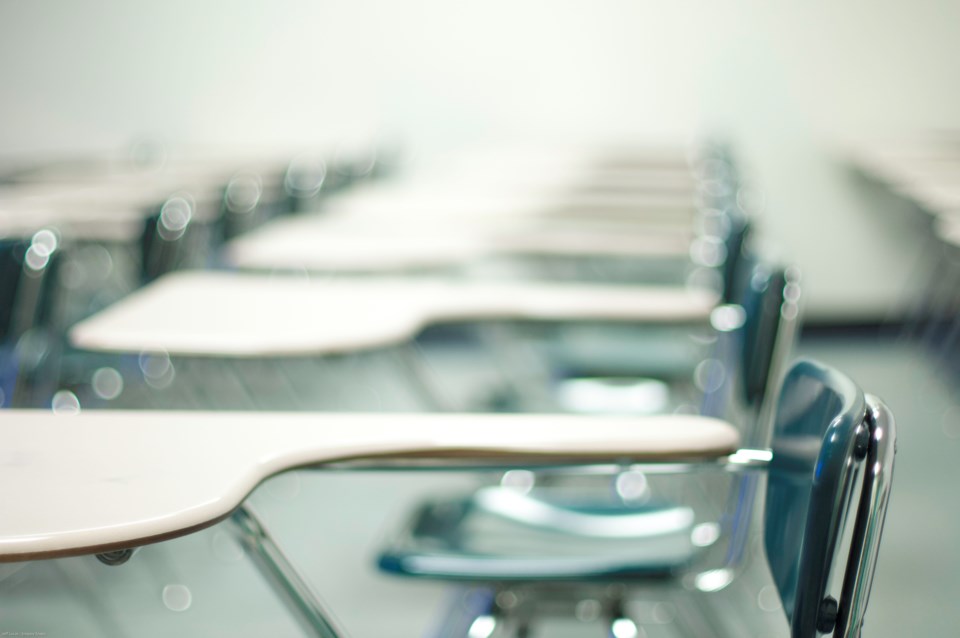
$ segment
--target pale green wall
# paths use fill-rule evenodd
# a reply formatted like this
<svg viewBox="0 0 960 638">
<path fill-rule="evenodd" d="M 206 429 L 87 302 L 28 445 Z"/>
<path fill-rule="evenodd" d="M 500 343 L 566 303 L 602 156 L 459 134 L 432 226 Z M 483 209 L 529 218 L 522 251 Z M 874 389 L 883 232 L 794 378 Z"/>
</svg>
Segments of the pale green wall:
<svg viewBox="0 0 960 638">
<path fill-rule="evenodd" d="M 120 147 L 136 137 L 155 136 L 172 143 L 250 145 L 299 144 L 363 136 L 376 129 L 435 148 L 489 137 L 546 139 L 675 135 L 687 131 L 727 131 L 740 143 L 767 195 L 766 233 L 805 269 L 812 314 L 852 315 L 882 312 L 905 288 L 915 244 L 901 217 L 884 215 L 837 163 L 830 150 L 843 138 L 960 125 L 960 2 L 846 2 L 546 0 L 535 1 L 359 0 L 245 2 L 5 0 L 0 11 L 0 154 Z M 878 215 L 892 223 L 873 224 Z"/>
</svg>

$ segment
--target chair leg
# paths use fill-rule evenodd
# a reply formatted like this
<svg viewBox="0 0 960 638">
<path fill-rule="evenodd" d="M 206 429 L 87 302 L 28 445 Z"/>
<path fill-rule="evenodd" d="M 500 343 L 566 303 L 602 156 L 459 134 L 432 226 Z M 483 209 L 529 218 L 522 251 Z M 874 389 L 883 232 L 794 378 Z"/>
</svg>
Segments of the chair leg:
<svg viewBox="0 0 960 638">
<path fill-rule="evenodd" d="M 341 638 L 344 634 L 335 627 L 330 619 L 331 615 L 309 584 L 290 562 L 269 533 L 263 522 L 251 507 L 243 505 L 230 517 L 232 528 L 245 551 L 278 596 L 289 608 L 308 635 L 318 638 Z"/>
</svg>

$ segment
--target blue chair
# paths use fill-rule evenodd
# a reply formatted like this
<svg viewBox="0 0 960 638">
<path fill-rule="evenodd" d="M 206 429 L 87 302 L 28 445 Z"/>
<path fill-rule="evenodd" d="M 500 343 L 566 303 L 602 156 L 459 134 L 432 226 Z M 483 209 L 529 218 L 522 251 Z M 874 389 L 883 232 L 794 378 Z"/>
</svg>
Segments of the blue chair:
<svg viewBox="0 0 960 638">
<path fill-rule="evenodd" d="M 251 171 L 240 171 L 232 176 L 224 187 L 220 211 L 216 222 L 215 241 L 222 243 L 252 230 L 266 222 L 275 213 L 276 203 L 270 200 L 263 177 L 260 173 Z"/>
<path fill-rule="evenodd" d="M 630 468 L 618 468 L 620 473 L 601 467 L 596 476 L 586 478 L 582 469 L 571 474 L 541 473 L 536 479 L 536 486 L 521 496 L 507 483 L 501 487 L 486 487 L 450 506 L 445 502 L 439 506 L 444 518 L 450 510 L 490 514 L 518 526 L 513 533 L 529 527 L 550 533 L 551 522 L 561 530 L 581 524 L 599 529 L 624 528 L 643 529 L 647 522 L 670 518 L 677 524 L 667 529 L 656 523 L 657 534 L 643 533 L 643 540 L 652 550 L 639 552 L 629 533 L 619 535 L 622 543 L 632 544 L 627 550 L 634 558 L 626 572 L 663 573 L 689 558 L 691 548 L 687 540 L 694 524 L 694 512 L 691 508 L 661 497 L 641 504 L 626 502 L 618 492 L 617 483 L 622 477 L 632 481 Z M 702 395 L 701 414 L 726 419 L 731 412 L 738 414 L 744 444 L 751 447 L 768 447 L 771 436 L 773 403 L 784 366 L 783 357 L 790 351 L 797 312 L 795 293 L 790 290 L 797 285 L 795 274 L 782 269 L 771 269 L 745 256 L 741 259 L 752 266 L 740 287 L 746 318 L 738 332 L 719 333 L 714 355 L 730 370 L 723 373 L 726 382 Z M 544 576 L 546 564 L 543 560 L 526 561 L 520 566 L 514 558 L 507 558 L 499 567 L 494 559 L 477 568 L 506 580 L 524 575 Z M 583 566 L 578 557 L 567 571 L 560 572 L 561 564 L 549 560 L 549 569 L 563 577 L 582 575 Z M 418 510 L 425 525 L 449 525 L 449 521 L 433 521 L 433 505 L 427 504 Z M 672 384 L 671 394 L 689 394 L 698 390 L 678 388 Z M 603 532 L 607 545 L 612 543 L 609 532 Z M 605 564 L 594 576 L 604 574 L 609 565 Z M 639 473 L 633 472 L 638 480 L 645 480 Z M 664 561 L 664 551 L 671 557 Z"/>
<path fill-rule="evenodd" d="M 140 237 L 140 278 L 142 283 L 146 284 L 169 272 L 189 266 L 201 265 L 209 253 L 211 227 L 208 221 L 197 219 L 196 202 L 189 194 L 174 194 L 162 202 L 153 213 L 146 216 L 142 233 Z"/>
<path fill-rule="evenodd" d="M 560 514 L 577 517 L 581 529 L 537 529 L 528 522 L 506 519 L 476 505 L 474 497 L 437 499 L 422 506 L 395 541 L 379 555 L 379 569 L 398 576 L 472 582 L 478 587 L 469 604 L 458 604 L 444 630 L 448 636 L 454 626 L 466 631 L 481 617 L 495 623 L 518 612 L 502 606 L 503 593 L 522 589 L 524 600 L 550 599 L 555 606 L 558 588 L 572 604 L 589 582 L 622 583 L 622 593 L 608 607 L 613 635 L 632 585 L 652 586 L 721 573 L 734 580 L 747 555 L 747 536 L 754 516 L 762 517 L 765 555 L 794 638 L 814 638 L 822 633 L 846 637 L 860 634 L 876 561 L 891 482 L 896 438 L 894 421 L 888 409 L 877 398 L 864 394 L 851 380 L 836 371 L 810 360 L 796 363 L 785 379 L 777 408 L 770 451 L 730 457 L 722 469 L 736 472 L 718 540 L 710 550 L 676 551 L 681 535 L 698 529 L 675 521 L 684 515 L 683 507 L 662 504 L 592 503 L 586 508 L 554 503 L 541 514 L 544 521 Z M 634 544 L 641 550 L 618 557 L 610 552 L 596 553 L 597 535 L 611 539 L 610 530 L 638 523 Z M 485 528 L 512 523 L 517 534 L 502 534 L 504 552 L 491 551 L 498 538 L 483 537 Z M 645 543 L 657 542 L 660 552 L 642 552 Z M 766 478 L 766 498 L 758 500 L 761 478 Z M 524 628 L 538 619 L 528 608 Z M 624 536 L 615 542 L 626 548 L 632 540 Z M 660 529 L 643 524 L 656 516 Z M 728 581 L 705 591 L 725 589 Z M 550 556 L 543 547 L 560 548 Z M 694 482 L 701 472 L 684 477 Z M 518 547 L 520 538 L 528 551 Z"/>
<path fill-rule="evenodd" d="M 683 406 L 694 407 L 699 403 L 699 413 L 728 420 L 740 426 L 742 445 L 761 449 L 769 446 L 778 390 L 792 349 L 799 320 L 799 278 L 793 269 L 771 268 L 763 264 L 756 264 L 754 258 L 743 256 L 745 274 L 742 278 L 740 305 L 743 309 L 743 324 L 736 330 L 719 332 L 708 362 L 720 370 L 710 373 L 723 380 L 716 386 L 697 388 L 693 380 L 693 364 L 688 365 L 689 372 L 679 379 L 665 374 L 667 368 L 658 362 L 652 372 L 655 379 L 642 379 L 633 386 L 639 388 L 658 384 L 664 388 L 668 398 L 661 407 L 661 412 L 672 412 Z M 535 476 L 536 486 L 529 490 L 521 503 L 507 480 L 501 488 L 484 488 L 477 493 L 475 502 L 461 504 L 466 508 L 495 509 L 499 517 L 508 517 L 512 511 L 522 519 L 529 519 L 526 509 L 557 508 L 561 510 L 572 507 L 581 511 L 592 511 L 597 507 L 618 509 L 625 506 L 626 512 L 637 514 L 636 504 L 625 504 L 618 491 L 619 481 L 646 482 L 643 474 L 622 468 L 603 468 L 588 480 L 581 469 L 570 477 L 552 473 Z M 671 533 L 689 535 L 692 519 L 688 508 L 679 508 L 667 498 L 645 502 L 642 514 L 651 517 L 687 512 L 688 524 Z M 607 378 L 615 389 L 620 377 L 612 376 Z M 528 486 L 534 483 L 533 475 L 522 477 Z"/>
<path fill-rule="evenodd" d="M 7 407 L 14 404 L 27 405 L 48 372 L 52 344 L 51 333 L 55 327 L 57 278 L 61 254 L 58 238 L 51 230 L 40 230 L 31 237 L 0 240 L 0 407 Z"/>
<path fill-rule="evenodd" d="M 282 189 L 287 199 L 286 212 L 293 214 L 304 212 L 316 206 L 326 193 L 335 188 L 328 183 L 328 175 L 327 164 L 318 154 L 304 153 L 293 158 L 287 166 L 282 179 Z"/>
<path fill-rule="evenodd" d="M 581 326 L 563 330 L 539 340 L 536 347 L 549 375 L 553 405 L 545 405 L 541 398 L 543 388 L 529 386 L 521 374 L 519 378 L 506 371 L 503 386 L 482 409 L 498 411 L 583 411 L 567 401 L 568 389 L 586 381 L 603 389 L 608 387 L 615 392 L 625 384 L 652 379 L 668 383 L 669 407 L 676 408 L 678 401 L 696 406 L 703 398 L 699 390 L 691 390 L 694 370 L 707 351 L 692 338 L 688 327 L 665 326 Z M 785 290 L 799 290 L 794 271 L 776 271 L 759 264 L 748 248 L 751 226 L 742 214 L 734 209 L 716 215 L 719 226 L 712 240 L 715 249 L 724 257 L 702 271 L 718 281 L 722 302 L 743 306 L 748 324 L 721 337 L 712 355 L 736 371 L 739 364 L 742 339 L 752 344 L 757 330 L 763 333 L 762 343 L 749 356 L 756 361 L 751 392 L 745 403 L 750 410 L 759 405 L 756 389 L 765 387 L 765 378 L 782 371 L 759 364 L 766 351 L 780 343 L 792 343 L 792 335 L 778 341 L 781 319 L 779 312 Z M 705 413 L 718 414 L 727 403 L 729 383 L 713 389 Z M 679 284 L 685 275 L 671 267 L 665 280 L 654 274 L 655 281 Z M 437 331 L 428 330 L 417 339 L 420 345 L 430 346 Z M 531 409 L 524 392 L 535 395 Z M 493 347 L 510 348 L 493 339 Z M 785 325 L 783 333 L 789 333 L 793 328 Z M 490 351 L 490 344 L 485 342 L 483 348 Z M 691 264 L 686 264 L 681 271 L 686 272 Z M 725 375 L 729 382 L 735 373 Z M 788 323 L 794 323 L 797 317 L 793 316 Z"/>
</svg>

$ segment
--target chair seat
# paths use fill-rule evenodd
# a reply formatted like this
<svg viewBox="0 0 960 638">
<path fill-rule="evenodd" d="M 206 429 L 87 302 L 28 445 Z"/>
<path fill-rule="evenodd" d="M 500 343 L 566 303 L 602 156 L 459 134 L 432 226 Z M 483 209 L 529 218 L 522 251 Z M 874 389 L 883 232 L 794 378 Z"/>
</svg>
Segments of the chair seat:
<svg viewBox="0 0 960 638">
<path fill-rule="evenodd" d="M 613 500 L 601 502 L 594 496 L 580 503 L 563 498 L 565 491 L 554 491 L 558 499 L 551 499 L 542 488 L 532 497 L 508 488 L 490 487 L 468 496 L 431 500 L 419 508 L 395 543 L 380 554 L 379 565 L 386 573 L 434 579 L 501 582 L 627 578 L 669 573 L 692 562 L 704 550 L 692 541 L 696 517 L 693 508 L 664 501 L 632 505 Z"/>
</svg>

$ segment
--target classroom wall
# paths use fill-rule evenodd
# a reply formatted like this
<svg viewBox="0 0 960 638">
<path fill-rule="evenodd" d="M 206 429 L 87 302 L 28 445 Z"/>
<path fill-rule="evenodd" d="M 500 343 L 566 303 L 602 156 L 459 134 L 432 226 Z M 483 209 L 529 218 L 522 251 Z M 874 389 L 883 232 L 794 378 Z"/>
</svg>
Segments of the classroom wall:
<svg viewBox="0 0 960 638">
<path fill-rule="evenodd" d="M 169 145 L 306 146 L 381 136 L 414 142 L 424 152 L 489 139 L 559 140 L 672 138 L 700 132 L 721 133 L 736 141 L 765 195 L 764 236 L 804 269 L 810 315 L 841 320 L 889 316 L 917 274 L 920 231 L 906 214 L 847 171 L 834 150 L 850 138 L 960 126 L 960 3 L 925 0 L 913 2 L 798 2 L 677 0 L 657 3 L 621 0 L 486 0 L 360 0 L 229 2 L 113 0 L 6 0 L 0 9 L 0 156 L 122 148 L 134 140 L 157 139 Z"/>
</svg>

